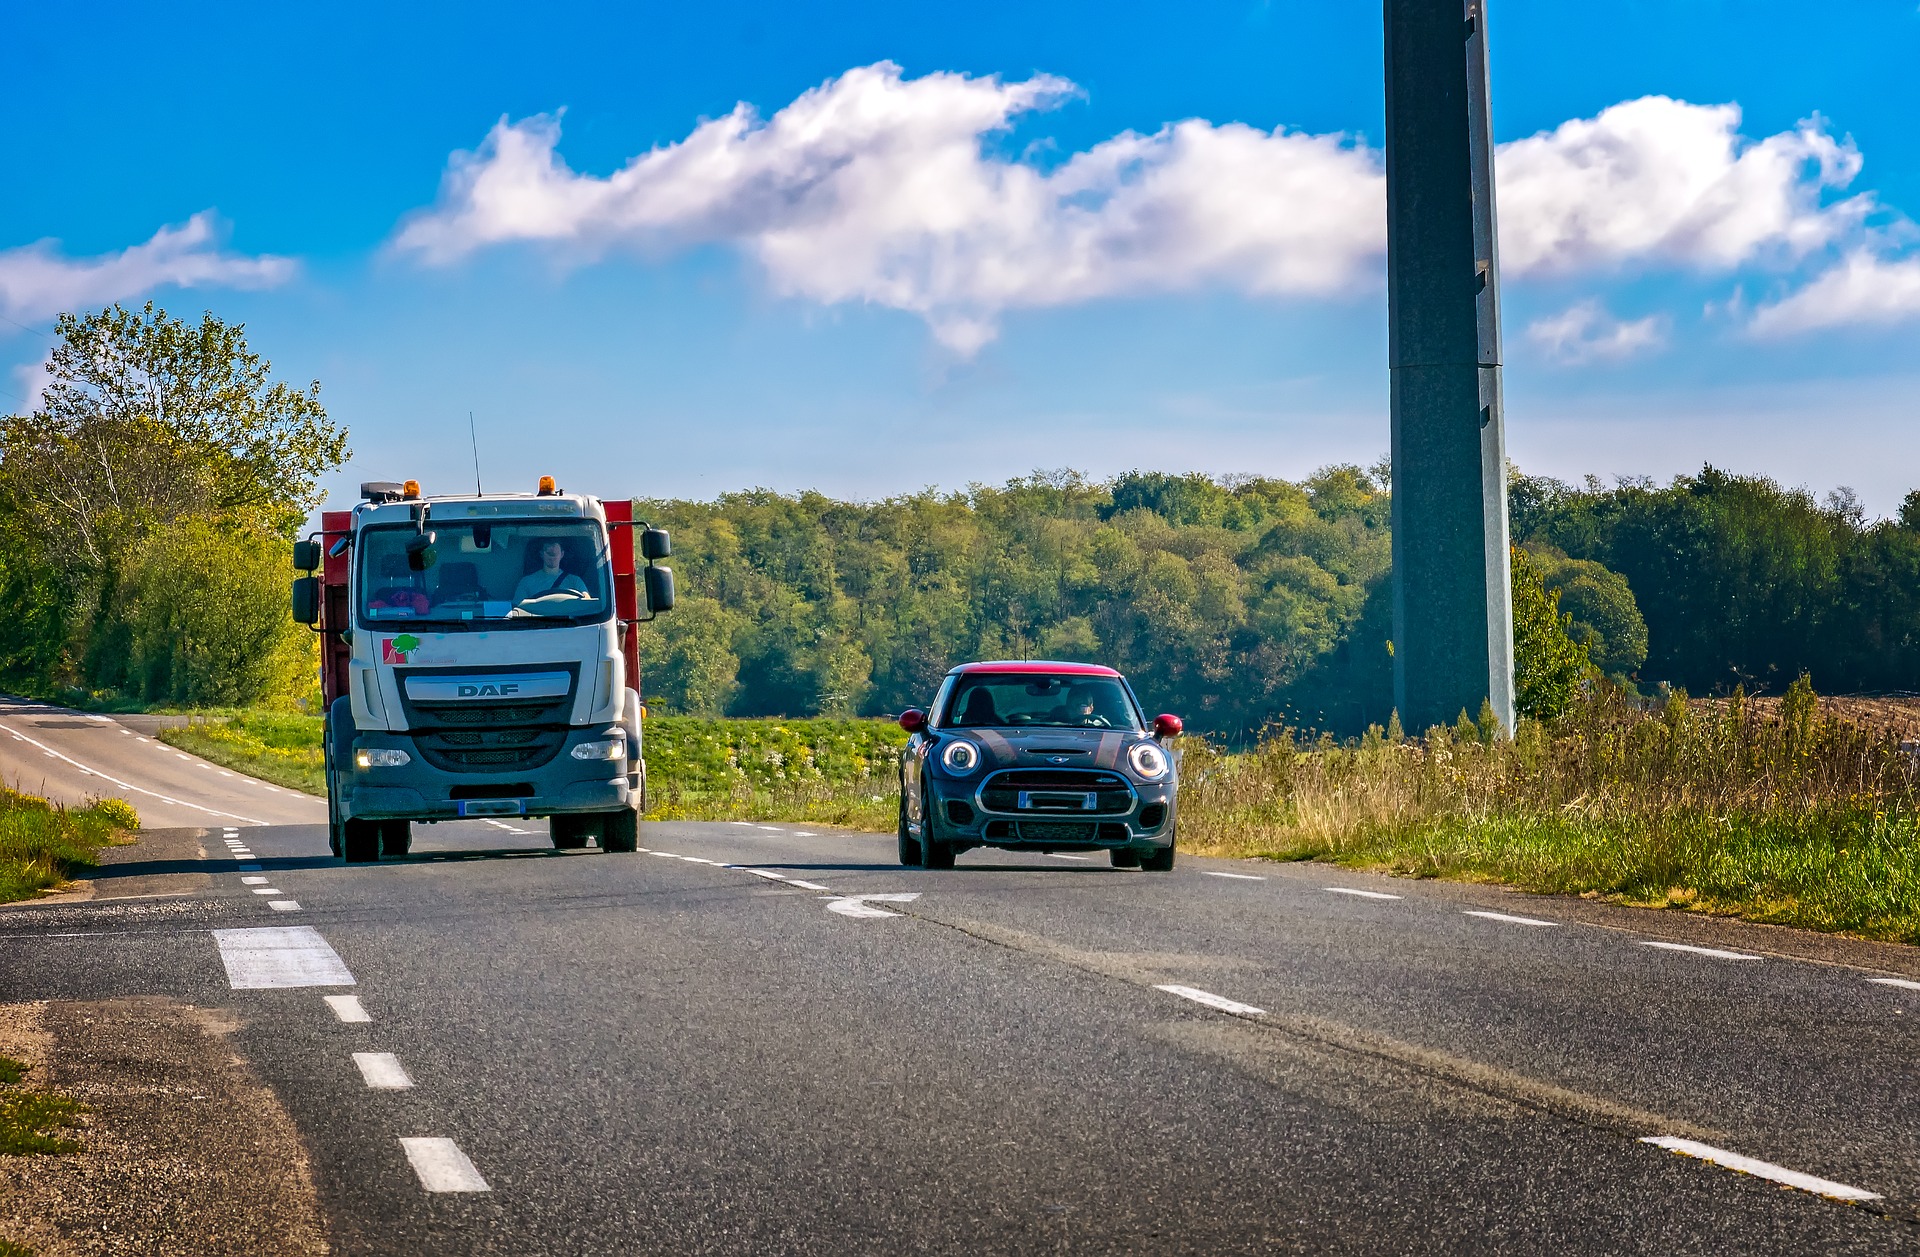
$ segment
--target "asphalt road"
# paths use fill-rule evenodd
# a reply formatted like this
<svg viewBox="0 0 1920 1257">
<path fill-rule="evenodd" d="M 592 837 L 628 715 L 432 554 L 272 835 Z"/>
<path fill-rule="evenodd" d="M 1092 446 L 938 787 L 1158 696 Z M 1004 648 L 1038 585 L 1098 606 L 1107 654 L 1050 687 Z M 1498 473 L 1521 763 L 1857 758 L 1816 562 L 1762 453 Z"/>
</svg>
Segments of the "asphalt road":
<svg viewBox="0 0 1920 1257">
<path fill-rule="evenodd" d="M 97 792 L 103 781 L 270 823 L 204 818 L 162 840 L 206 855 L 142 863 L 138 845 L 101 873 L 92 902 L 0 910 L 0 1000 L 160 994 L 235 1011 L 246 1023 L 232 1041 L 284 1100 L 309 1145 L 331 1240 L 339 1253 L 1026 1252 L 1920 1252 L 1920 1091 L 1912 1080 L 1920 962 L 1909 950 L 1497 890 L 1184 857 L 1171 875 L 1112 870 L 1097 860 L 970 852 L 951 873 L 898 868 L 889 839 L 790 825 L 648 824 L 636 856 L 551 852 L 541 824 L 421 826 L 409 860 L 349 868 L 327 857 L 317 804 L 229 780 L 113 724 L 53 713 L 0 713 L 0 774 Z M 168 891 L 112 899 L 117 883 Z"/>
</svg>

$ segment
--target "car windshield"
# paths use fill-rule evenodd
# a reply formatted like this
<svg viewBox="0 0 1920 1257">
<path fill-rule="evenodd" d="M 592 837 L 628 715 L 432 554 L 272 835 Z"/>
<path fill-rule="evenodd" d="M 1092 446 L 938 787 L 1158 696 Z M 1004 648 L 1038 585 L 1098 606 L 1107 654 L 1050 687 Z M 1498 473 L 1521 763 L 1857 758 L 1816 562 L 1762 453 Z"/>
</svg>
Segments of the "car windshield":
<svg viewBox="0 0 1920 1257">
<path fill-rule="evenodd" d="M 940 724 L 944 727 L 1058 727 L 1139 730 L 1140 726 L 1133 704 L 1119 678 L 1105 676 L 1025 674 L 963 674 L 953 688 Z"/>
<path fill-rule="evenodd" d="M 362 621 L 459 624 L 486 623 L 493 627 L 533 627 L 543 622 L 597 620 L 609 613 L 609 555 L 604 530 L 593 521 L 513 520 L 440 522 L 429 520 L 433 543 L 424 547 L 415 528 L 407 524 L 364 529 L 357 540 L 359 614 Z"/>
</svg>

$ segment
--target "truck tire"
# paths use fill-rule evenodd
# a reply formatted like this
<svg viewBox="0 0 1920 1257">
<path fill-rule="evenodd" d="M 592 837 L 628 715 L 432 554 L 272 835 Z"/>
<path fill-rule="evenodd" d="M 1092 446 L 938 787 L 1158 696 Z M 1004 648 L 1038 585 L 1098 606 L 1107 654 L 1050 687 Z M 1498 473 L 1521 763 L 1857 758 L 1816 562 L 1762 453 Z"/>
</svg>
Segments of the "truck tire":
<svg viewBox="0 0 1920 1257">
<path fill-rule="evenodd" d="M 608 853 L 634 853 L 637 848 L 639 813 L 632 808 L 624 808 L 602 814 L 600 840 L 601 849 Z"/>
<path fill-rule="evenodd" d="M 342 823 L 341 855 L 347 863 L 378 862 L 381 852 L 381 822 L 350 818 L 346 818 Z"/>
<path fill-rule="evenodd" d="M 577 850 L 585 847 L 592 832 L 593 819 L 585 816 L 561 814 L 549 817 L 549 829 L 555 850 Z"/>
<path fill-rule="evenodd" d="M 411 827 L 409 821 L 403 819 L 380 822 L 380 843 L 382 856 L 389 858 L 408 855 L 411 844 Z"/>
</svg>

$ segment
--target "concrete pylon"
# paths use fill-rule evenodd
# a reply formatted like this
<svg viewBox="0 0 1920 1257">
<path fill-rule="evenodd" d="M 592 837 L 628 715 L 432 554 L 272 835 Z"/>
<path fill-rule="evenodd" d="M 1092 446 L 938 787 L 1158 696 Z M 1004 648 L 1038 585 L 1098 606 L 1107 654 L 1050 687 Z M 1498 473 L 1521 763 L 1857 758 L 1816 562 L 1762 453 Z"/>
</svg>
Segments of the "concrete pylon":
<svg viewBox="0 0 1920 1257">
<path fill-rule="evenodd" d="M 1485 0 L 1384 0 L 1390 345 L 1395 704 L 1410 733 L 1478 712 L 1484 699 L 1509 731 L 1514 725 L 1513 657 L 1492 142 L 1489 116 Z"/>
</svg>

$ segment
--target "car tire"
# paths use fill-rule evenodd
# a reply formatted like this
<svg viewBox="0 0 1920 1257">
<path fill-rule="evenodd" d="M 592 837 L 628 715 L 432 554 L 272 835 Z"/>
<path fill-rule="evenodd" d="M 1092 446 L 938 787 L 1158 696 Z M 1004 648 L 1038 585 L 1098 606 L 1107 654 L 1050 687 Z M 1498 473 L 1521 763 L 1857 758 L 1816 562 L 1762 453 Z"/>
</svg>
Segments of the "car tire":
<svg viewBox="0 0 1920 1257">
<path fill-rule="evenodd" d="M 1141 857 L 1139 853 L 1129 848 L 1117 848 L 1110 851 L 1111 866 L 1117 869 L 1137 869 L 1141 867 Z"/>
<path fill-rule="evenodd" d="M 1175 866 L 1175 844 L 1170 838 L 1168 845 L 1140 858 L 1140 867 L 1144 872 L 1170 872 Z"/>
<path fill-rule="evenodd" d="M 341 856 L 348 863 L 363 863 L 378 862 L 381 854 L 381 822 L 346 817 L 341 824 Z"/>
<path fill-rule="evenodd" d="M 599 841 L 602 851 L 608 853 L 633 853 L 637 850 L 639 813 L 630 806 L 602 814 Z"/>
<path fill-rule="evenodd" d="M 897 848 L 898 862 L 905 867 L 920 867 L 922 857 L 920 843 L 909 834 L 905 802 L 905 795 L 903 790 L 899 802 L 899 809 L 897 833 Z"/>
<path fill-rule="evenodd" d="M 562 815 L 549 816 L 549 831 L 556 850 L 576 850 L 585 848 L 591 835 L 589 818 L 577 815 Z"/>
<path fill-rule="evenodd" d="M 380 839 L 381 855 L 388 858 L 404 856 L 410 852 L 411 840 L 411 826 L 409 821 L 403 819 L 380 822 Z"/>
<path fill-rule="evenodd" d="M 953 847 L 936 836 L 935 815 L 923 786 L 922 796 L 920 849 L 921 847 L 921 867 L 928 870 L 953 869 L 956 855 Z"/>
</svg>

